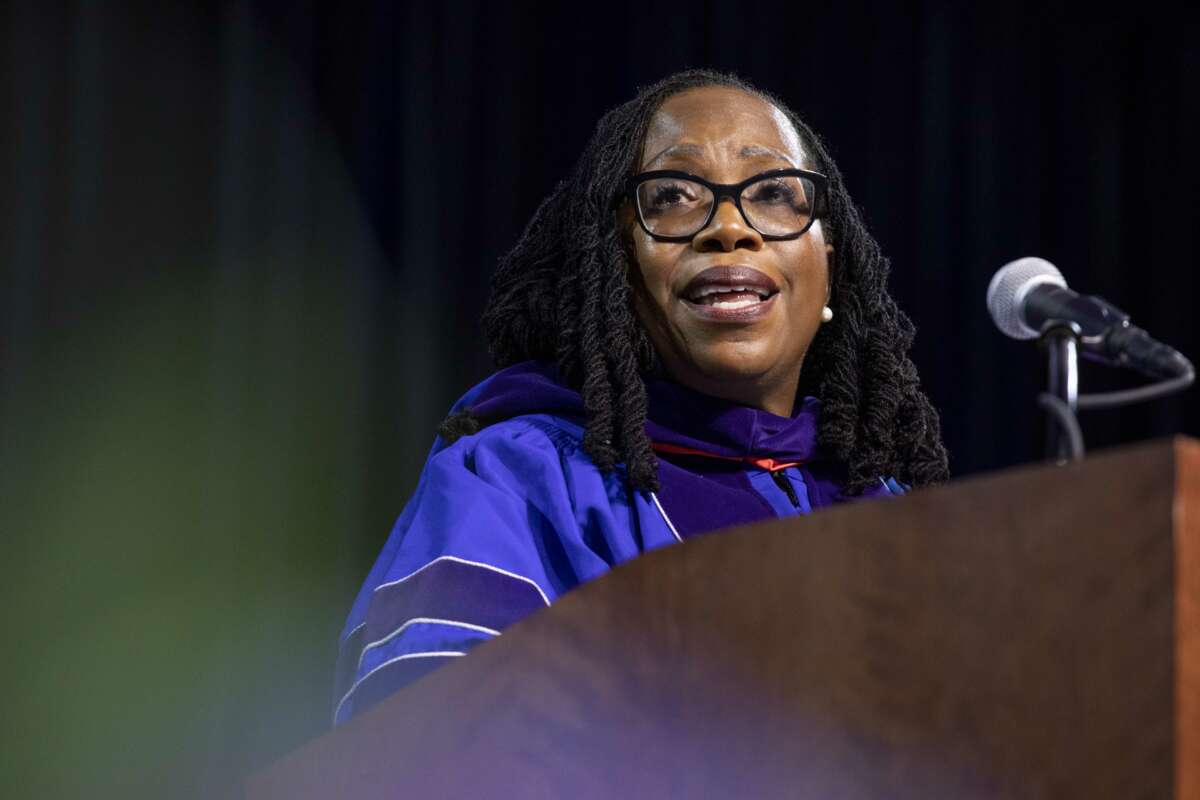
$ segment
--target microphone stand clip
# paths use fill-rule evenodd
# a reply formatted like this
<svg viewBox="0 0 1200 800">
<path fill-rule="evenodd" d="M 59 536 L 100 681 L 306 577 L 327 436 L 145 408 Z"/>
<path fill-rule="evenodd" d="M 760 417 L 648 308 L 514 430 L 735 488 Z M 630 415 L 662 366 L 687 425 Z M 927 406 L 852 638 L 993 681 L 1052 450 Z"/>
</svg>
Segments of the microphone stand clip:
<svg viewBox="0 0 1200 800">
<path fill-rule="evenodd" d="M 1080 460 L 1084 454 L 1083 436 L 1075 413 L 1078 407 L 1078 353 L 1082 330 L 1074 321 L 1050 319 L 1042 325 L 1039 335 L 1039 347 L 1047 353 L 1047 391 L 1038 395 L 1038 405 L 1048 413 L 1049 417 L 1046 433 L 1046 457 L 1059 465 Z"/>
</svg>

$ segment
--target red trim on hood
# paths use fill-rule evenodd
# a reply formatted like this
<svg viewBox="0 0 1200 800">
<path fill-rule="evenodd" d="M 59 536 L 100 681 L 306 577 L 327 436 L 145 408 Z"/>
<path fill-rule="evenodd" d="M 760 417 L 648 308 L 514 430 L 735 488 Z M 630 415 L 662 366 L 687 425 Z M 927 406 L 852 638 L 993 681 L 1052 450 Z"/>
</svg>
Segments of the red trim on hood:
<svg viewBox="0 0 1200 800">
<path fill-rule="evenodd" d="M 803 462 L 780 462 L 770 458 L 758 458 L 750 456 L 737 457 L 733 456 L 726 456 L 707 452 L 700 450 L 667 443 L 651 442 L 652 449 L 660 452 L 687 455 L 699 456 L 724 460 L 746 462 L 769 472 L 776 472 L 790 467 L 797 466 Z"/>
</svg>

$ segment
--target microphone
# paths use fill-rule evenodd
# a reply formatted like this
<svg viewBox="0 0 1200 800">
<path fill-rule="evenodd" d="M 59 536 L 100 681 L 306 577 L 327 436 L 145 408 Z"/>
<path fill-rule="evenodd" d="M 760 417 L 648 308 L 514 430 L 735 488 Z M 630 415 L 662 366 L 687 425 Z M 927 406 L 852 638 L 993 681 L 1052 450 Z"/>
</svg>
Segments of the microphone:
<svg viewBox="0 0 1200 800">
<path fill-rule="evenodd" d="M 1145 331 L 1130 324 L 1128 314 L 1099 297 L 1081 295 L 1068 288 L 1065 279 L 1056 267 L 1042 258 L 1026 257 L 1009 263 L 996 272 L 989 285 L 987 293 L 988 310 L 1001 332 L 1013 338 L 1024 340 L 1038 337 L 1044 324 L 1053 321 L 1072 323 L 1078 328 L 1080 350 L 1088 358 L 1112 365 L 1131 368 L 1153 378 L 1166 379 L 1180 377 L 1193 371 L 1192 365 L 1182 354 L 1150 337 Z"/>
</svg>

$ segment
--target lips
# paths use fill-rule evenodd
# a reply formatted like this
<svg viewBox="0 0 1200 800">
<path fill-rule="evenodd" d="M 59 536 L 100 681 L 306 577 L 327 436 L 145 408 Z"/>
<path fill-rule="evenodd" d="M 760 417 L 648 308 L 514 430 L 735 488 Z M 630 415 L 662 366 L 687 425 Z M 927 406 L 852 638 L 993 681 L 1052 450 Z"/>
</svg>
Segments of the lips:
<svg viewBox="0 0 1200 800">
<path fill-rule="evenodd" d="M 747 266 L 719 266 L 706 269 L 692 278 L 681 294 L 683 300 L 690 307 L 707 318 L 738 320 L 756 317 L 770 306 L 774 297 L 779 291 L 778 285 L 766 274 Z"/>
</svg>

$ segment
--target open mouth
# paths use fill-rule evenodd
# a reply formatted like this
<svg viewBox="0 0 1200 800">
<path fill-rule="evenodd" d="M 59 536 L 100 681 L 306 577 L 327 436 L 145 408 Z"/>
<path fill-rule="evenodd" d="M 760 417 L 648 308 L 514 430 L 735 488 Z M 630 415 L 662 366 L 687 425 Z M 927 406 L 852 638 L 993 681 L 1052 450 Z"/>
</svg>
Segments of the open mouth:
<svg viewBox="0 0 1200 800">
<path fill-rule="evenodd" d="M 681 294 L 683 300 L 695 308 L 714 314 L 744 314 L 766 306 L 779 291 L 778 285 L 767 274 L 746 266 L 719 266 L 706 269 L 693 277 Z"/>
<path fill-rule="evenodd" d="M 733 286 L 729 287 L 708 285 L 686 296 L 685 299 L 695 304 L 733 310 L 752 307 L 771 298 L 776 292 L 754 287 L 740 286 Z"/>
</svg>

